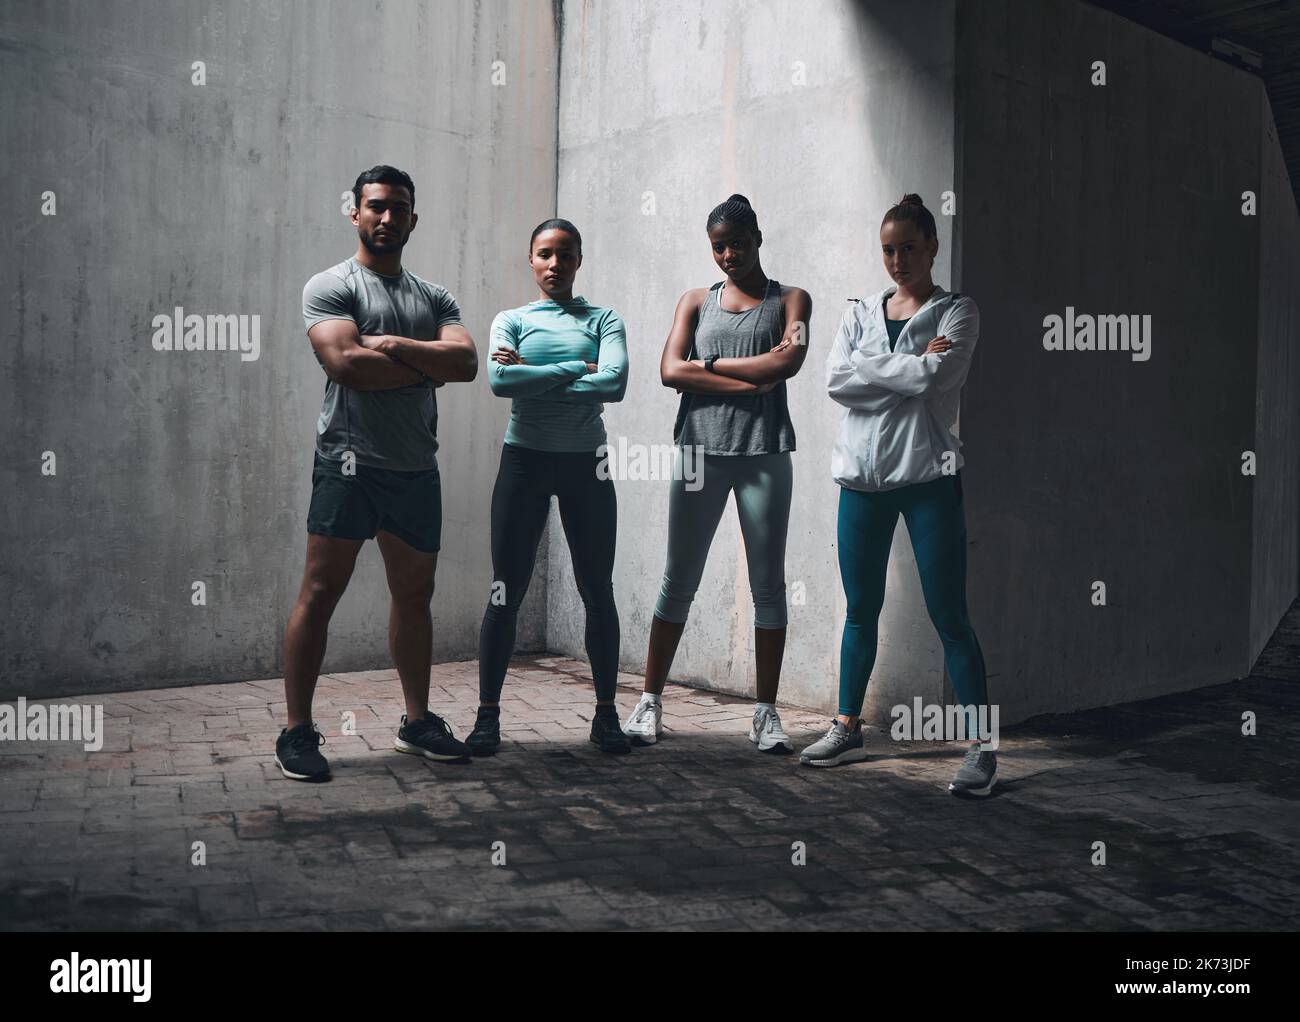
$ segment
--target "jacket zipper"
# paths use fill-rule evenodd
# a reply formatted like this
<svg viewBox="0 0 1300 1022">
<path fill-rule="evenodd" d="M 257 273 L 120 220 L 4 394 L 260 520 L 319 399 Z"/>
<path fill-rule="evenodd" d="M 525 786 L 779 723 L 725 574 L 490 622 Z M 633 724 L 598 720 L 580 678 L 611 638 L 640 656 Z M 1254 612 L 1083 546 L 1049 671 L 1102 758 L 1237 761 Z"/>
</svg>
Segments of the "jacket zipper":
<svg viewBox="0 0 1300 1022">
<path fill-rule="evenodd" d="M 875 417 L 874 415 L 870 433 L 868 439 L 867 481 L 869 486 L 878 485 L 874 480 L 876 463 L 875 452 L 875 443 L 877 431 L 874 421 Z"/>
<path fill-rule="evenodd" d="M 872 415 L 870 419 L 870 429 L 867 440 L 867 487 L 878 485 L 874 480 L 876 464 L 876 454 L 875 450 L 878 431 L 876 423 L 878 416 Z M 869 334 L 871 323 L 861 323 L 862 330 L 861 335 L 864 340 Z"/>
<path fill-rule="evenodd" d="M 877 476 L 877 459 L 876 442 L 878 438 L 878 431 L 875 421 L 878 416 L 872 416 L 871 430 L 868 439 L 867 483 L 871 486 L 880 486 Z M 923 314 L 935 300 L 933 294 L 914 315 L 909 317 L 908 328 L 912 325 L 911 321 Z M 869 324 L 864 323 L 862 336 L 866 337 Z M 945 292 L 940 298 L 946 297 L 952 292 Z M 900 334 L 899 340 L 903 339 Z"/>
</svg>

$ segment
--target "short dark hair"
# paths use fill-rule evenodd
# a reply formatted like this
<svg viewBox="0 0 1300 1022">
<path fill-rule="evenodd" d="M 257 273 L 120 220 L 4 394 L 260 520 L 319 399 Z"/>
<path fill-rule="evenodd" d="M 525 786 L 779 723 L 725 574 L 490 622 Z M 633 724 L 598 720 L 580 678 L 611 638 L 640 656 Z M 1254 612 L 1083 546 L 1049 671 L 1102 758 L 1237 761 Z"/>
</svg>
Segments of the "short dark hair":
<svg viewBox="0 0 1300 1022">
<path fill-rule="evenodd" d="M 757 217 L 748 199 L 741 194 L 734 194 L 714 208 L 709 215 L 705 231 L 710 231 L 720 223 L 726 222 L 747 228 L 752 232 L 759 232 Z"/>
<path fill-rule="evenodd" d="M 394 167 L 387 165 L 376 165 L 358 176 L 352 190 L 355 206 L 360 208 L 363 186 L 367 183 L 380 183 L 404 187 L 408 190 L 413 208 L 415 201 L 415 188 L 412 180 L 408 174 Z"/>
<path fill-rule="evenodd" d="M 566 219 L 553 218 L 544 221 L 535 228 L 530 237 L 529 252 L 531 256 L 536 237 L 541 233 L 548 230 L 561 230 L 572 235 L 576 242 L 580 254 L 582 249 L 582 241 L 580 233 L 574 224 Z"/>
<path fill-rule="evenodd" d="M 937 238 L 936 222 L 932 214 L 925 206 L 920 196 L 914 193 L 907 193 L 893 206 L 888 210 L 882 220 L 881 227 L 890 221 L 915 223 L 927 241 Z"/>
</svg>

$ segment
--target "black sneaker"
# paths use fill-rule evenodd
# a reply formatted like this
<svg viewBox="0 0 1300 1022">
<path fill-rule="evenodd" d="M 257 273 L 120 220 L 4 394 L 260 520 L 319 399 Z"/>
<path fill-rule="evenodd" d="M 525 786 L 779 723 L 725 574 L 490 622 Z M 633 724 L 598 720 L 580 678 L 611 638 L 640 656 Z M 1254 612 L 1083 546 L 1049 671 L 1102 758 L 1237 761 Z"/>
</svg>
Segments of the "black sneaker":
<svg viewBox="0 0 1300 1022">
<path fill-rule="evenodd" d="M 630 741 L 623 731 L 615 707 L 598 707 L 592 722 L 590 741 L 598 745 L 602 752 L 613 754 L 625 754 L 631 751 Z"/>
<path fill-rule="evenodd" d="M 436 761 L 452 761 L 466 759 L 469 755 L 469 749 L 463 742 L 457 741 L 445 719 L 427 710 L 423 720 L 408 723 L 406 715 L 402 716 L 394 747 L 396 751 L 418 755 Z"/>
<path fill-rule="evenodd" d="M 276 743 L 276 764 L 286 778 L 302 781 L 318 782 L 331 780 L 327 761 L 318 751 L 318 747 L 326 741 L 312 723 L 303 723 L 291 729 L 283 729 Z"/>
<path fill-rule="evenodd" d="M 490 756 L 496 753 L 500 745 L 500 709 L 480 707 L 473 730 L 467 737 L 466 744 L 473 756 Z"/>
</svg>

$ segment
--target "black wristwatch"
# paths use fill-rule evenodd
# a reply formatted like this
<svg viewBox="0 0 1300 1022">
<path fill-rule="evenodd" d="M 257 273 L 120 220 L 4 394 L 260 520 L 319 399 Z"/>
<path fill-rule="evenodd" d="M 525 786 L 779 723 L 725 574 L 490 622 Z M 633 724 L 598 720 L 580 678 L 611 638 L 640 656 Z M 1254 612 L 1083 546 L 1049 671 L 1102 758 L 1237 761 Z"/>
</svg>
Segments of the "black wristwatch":
<svg viewBox="0 0 1300 1022">
<path fill-rule="evenodd" d="M 715 372 L 714 364 L 719 356 L 714 355 L 704 358 L 704 366 L 706 370 L 712 373 Z"/>
</svg>

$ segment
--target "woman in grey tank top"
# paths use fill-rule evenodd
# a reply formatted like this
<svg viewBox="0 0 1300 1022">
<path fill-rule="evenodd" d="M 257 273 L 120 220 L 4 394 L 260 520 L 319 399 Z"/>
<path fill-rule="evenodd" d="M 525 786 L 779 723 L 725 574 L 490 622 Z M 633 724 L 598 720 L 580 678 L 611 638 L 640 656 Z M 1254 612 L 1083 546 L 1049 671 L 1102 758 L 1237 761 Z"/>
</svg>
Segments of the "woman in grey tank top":
<svg viewBox="0 0 1300 1022">
<path fill-rule="evenodd" d="M 704 568 L 710 546 L 730 494 L 734 492 L 745 550 L 754 609 L 757 701 L 749 737 L 761 751 L 786 752 L 791 747 L 775 709 L 787 625 L 784 562 L 792 489 L 791 453 L 795 448 L 795 435 L 788 411 L 785 381 L 800 370 L 806 355 L 811 299 L 805 290 L 768 279 L 760 264 L 761 234 L 754 211 L 745 197 L 735 194 L 711 212 L 706 226 L 714 258 L 727 277 L 720 284 L 688 291 L 680 298 L 661 360 L 661 381 L 682 394 L 673 436 L 678 456 L 670 496 L 667 562 L 651 628 L 643 696 L 623 729 L 633 741 L 652 745 L 661 734 L 661 696 Z"/>
</svg>

